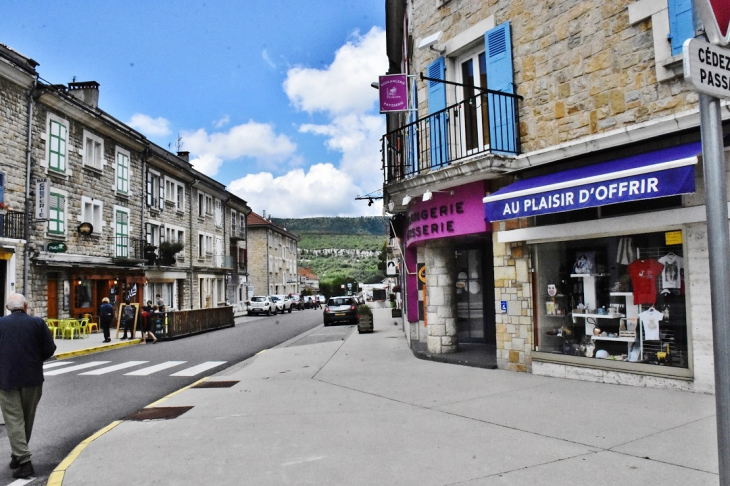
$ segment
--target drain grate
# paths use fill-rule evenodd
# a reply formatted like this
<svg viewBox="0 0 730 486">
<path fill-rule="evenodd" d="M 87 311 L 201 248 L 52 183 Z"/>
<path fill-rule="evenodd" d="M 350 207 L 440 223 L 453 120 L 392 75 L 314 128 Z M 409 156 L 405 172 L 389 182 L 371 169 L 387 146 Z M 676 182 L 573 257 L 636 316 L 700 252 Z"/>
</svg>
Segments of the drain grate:
<svg viewBox="0 0 730 486">
<path fill-rule="evenodd" d="M 126 420 L 134 421 L 155 420 L 167 420 L 176 418 L 193 408 L 192 406 L 183 406 L 179 407 L 157 407 L 145 408 L 131 414 L 123 419 Z"/>
<path fill-rule="evenodd" d="M 232 387 L 240 381 L 204 381 L 192 387 L 193 388 L 228 388 Z"/>
</svg>

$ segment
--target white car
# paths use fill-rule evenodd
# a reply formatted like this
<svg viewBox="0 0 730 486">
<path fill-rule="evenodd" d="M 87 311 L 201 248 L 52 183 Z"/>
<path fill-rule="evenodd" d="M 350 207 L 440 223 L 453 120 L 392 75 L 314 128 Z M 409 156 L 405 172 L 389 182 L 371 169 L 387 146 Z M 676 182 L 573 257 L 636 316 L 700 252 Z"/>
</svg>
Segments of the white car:
<svg viewBox="0 0 730 486">
<path fill-rule="evenodd" d="M 275 305 L 269 296 L 253 296 L 249 302 L 247 302 L 248 308 L 247 315 L 257 314 L 266 314 L 271 315 L 275 314 L 277 310 Z"/>
<path fill-rule="evenodd" d="M 280 294 L 270 296 L 275 305 L 278 312 L 282 313 L 287 312 L 292 313 L 292 301 L 287 295 Z"/>
</svg>

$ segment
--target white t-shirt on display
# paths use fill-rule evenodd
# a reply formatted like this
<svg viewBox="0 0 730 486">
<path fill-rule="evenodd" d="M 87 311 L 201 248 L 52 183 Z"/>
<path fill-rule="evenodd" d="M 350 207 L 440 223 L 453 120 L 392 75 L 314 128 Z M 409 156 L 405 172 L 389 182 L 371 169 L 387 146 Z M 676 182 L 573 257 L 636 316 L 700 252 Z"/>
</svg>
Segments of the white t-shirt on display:
<svg viewBox="0 0 730 486">
<path fill-rule="evenodd" d="M 663 318 L 663 313 L 658 311 L 652 307 L 652 308 L 639 314 L 640 319 L 644 330 L 644 340 L 660 340 L 659 323 Z"/>
<path fill-rule="evenodd" d="M 662 285 L 663 289 L 681 289 L 681 279 L 680 272 L 683 267 L 683 258 L 673 253 L 669 253 L 657 260 L 665 266 L 662 272 Z"/>
</svg>

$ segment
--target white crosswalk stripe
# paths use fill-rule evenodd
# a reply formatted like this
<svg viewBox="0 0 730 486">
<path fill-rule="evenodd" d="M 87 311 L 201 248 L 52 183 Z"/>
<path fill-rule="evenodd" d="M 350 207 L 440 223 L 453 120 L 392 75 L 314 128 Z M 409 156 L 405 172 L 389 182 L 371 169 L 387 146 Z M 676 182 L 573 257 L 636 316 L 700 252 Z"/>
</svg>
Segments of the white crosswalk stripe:
<svg viewBox="0 0 730 486">
<path fill-rule="evenodd" d="M 186 363 L 186 361 L 170 361 L 163 363 L 149 367 L 125 374 L 125 376 L 147 376 L 160 371 L 180 365 Z"/>
<path fill-rule="evenodd" d="M 74 366 L 57 369 L 48 372 L 44 372 L 44 376 L 50 376 L 63 374 L 72 372 L 73 371 L 77 371 L 82 369 L 86 369 L 98 366 L 104 364 L 111 362 L 109 361 L 94 361 L 91 362 Z"/>
<path fill-rule="evenodd" d="M 44 364 L 43 367 L 44 370 L 68 365 L 74 363 L 71 361 L 54 361 L 56 362 L 48 363 Z"/>
<path fill-rule="evenodd" d="M 88 372 L 80 373 L 80 375 L 100 375 L 109 373 L 123 369 L 129 368 L 143 364 L 148 363 L 148 361 L 130 361 L 127 362 L 102 368 L 94 370 Z"/>
<path fill-rule="evenodd" d="M 225 361 L 209 361 L 196 366 L 191 367 L 171 375 L 169 376 L 180 376 L 189 377 L 194 376 L 205 371 L 217 367 L 227 362 Z"/>
</svg>

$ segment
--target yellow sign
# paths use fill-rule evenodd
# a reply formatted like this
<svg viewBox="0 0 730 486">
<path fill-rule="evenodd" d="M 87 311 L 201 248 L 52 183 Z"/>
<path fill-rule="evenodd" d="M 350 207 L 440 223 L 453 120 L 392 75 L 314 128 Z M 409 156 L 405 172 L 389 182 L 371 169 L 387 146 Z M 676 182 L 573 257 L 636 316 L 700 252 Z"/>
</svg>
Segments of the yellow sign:
<svg viewBox="0 0 730 486">
<path fill-rule="evenodd" d="M 426 278 L 425 273 L 426 269 L 425 264 L 418 272 L 418 276 L 419 280 L 425 284 L 426 282 Z"/>
<path fill-rule="evenodd" d="M 665 232 L 665 241 L 666 245 L 681 245 L 683 242 L 682 235 L 682 231 L 673 231 L 669 232 Z"/>
</svg>

